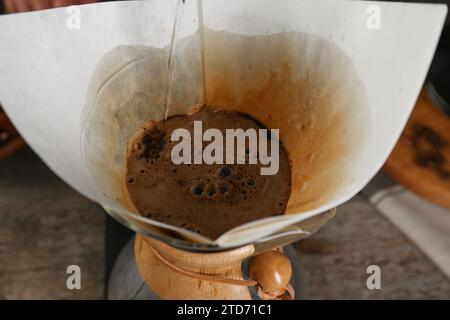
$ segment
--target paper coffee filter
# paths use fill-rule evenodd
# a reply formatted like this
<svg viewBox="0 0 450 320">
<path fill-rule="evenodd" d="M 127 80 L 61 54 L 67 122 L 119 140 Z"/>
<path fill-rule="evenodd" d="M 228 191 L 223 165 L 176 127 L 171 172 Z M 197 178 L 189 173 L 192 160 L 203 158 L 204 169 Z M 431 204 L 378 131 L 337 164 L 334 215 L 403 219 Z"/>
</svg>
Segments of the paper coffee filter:
<svg viewBox="0 0 450 320">
<path fill-rule="evenodd" d="M 292 192 L 286 213 L 291 214 L 315 209 L 352 188 L 352 184 L 360 174 L 368 152 L 362 151 L 363 144 L 370 136 L 371 125 L 365 90 L 349 57 L 333 43 L 315 35 L 298 32 L 286 32 L 260 36 L 245 36 L 235 33 L 208 31 L 205 36 L 207 100 L 209 105 L 247 113 L 254 116 L 270 128 L 279 128 L 281 141 L 289 154 L 292 170 Z"/>
<path fill-rule="evenodd" d="M 248 113 L 263 121 L 268 127 L 280 129 L 282 141 L 287 149 L 291 159 L 293 175 L 293 190 L 289 204 L 288 213 L 296 213 L 317 207 L 342 187 L 345 178 L 349 179 L 358 174 L 351 157 L 356 155 L 365 134 L 363 124 L 369 123 L 364 89 L 349 58 L 335 45 L 311 34 L 288 32 L 265 36 L 249 36 L 205 29 L 203 33 L 205 68 L 204 73 L 198 32 L 177 41 L 175 78 L 173 84 L 174 98 L 170 107 L 170 114 L 180 114 L 192 112 L 195 106 L 203 105 L 203 74 L 206 75 L 206 104 L 220 108 Z M 125 163 L 126 145 L 146 121 L 163 119 L 167 79 L 166 61 L 171 46 L 161 49 L 138 46 L 120 46 L 107 53 L 101 60 L 92 78 L 83 120 L 84 125 L 83 146 L 86 164 L 94 181 L 108 200 L 114 200 L 116 206 L 136 213 L 126 189 Z M 352 171 L 344 168 L 346 164 L 352 164 Z M 277 218 L 259 224 L 273 223 Z M 170 228 L 186 235 L 185 231 Z M 166 226 L 158 222 L 159 227 Z"/>
<path fill-rule="evenodd" d="M 82 117 L 82 151 L 85 163 L 94 182 L 99 188 L 106 201 L 112 202 L 131 211 L 136 211 L 128 196 L 125 183 L 126 159 L 127 144 L 136 134 L 141 127 L 151 120 L 158 121 L 164 119 L 165 109 L 164 109 L 167 80 L 167 62 L 169 51 L 168 47 L 162 49 L 139 46 L 120 46 L 105 55 L 94 73 L 88 91 L 89 92 Z M 175 82 L 169 115 L 190 113 L 197 107 L 203 104 L 203 89 L 200 68 L 200 59 L 195 41 L 199 34 L 195 34 L 177 44 L 179 51 L 183 53 L 183 59 L 178 60 Z"/>
<path fill-rule="evenodd" d="M 271 128 L 279 128 L 281 141 L 288 151 L 292 164 L 293 188 L 286 215 L 251 222 L 229 231 L 214 241 L 189 231 L 148 219 L 137 214 L 127 195 L 125 187 L 125 145 L 143 122 L 163 119 L 167 79 L 167 62 L 177 2 L 152 0 L 111 3 L 81 6 L 82 26 L 80 30 L 68 30 L 65 26 L 67 11 L 60 9 L 0 17 L 0 101 L 17 128 L 40 157 L 61 177 L 82 194 L 101 204 L 136 230 L 171 239 L 176 232 L 185 238 L 215 246 L 228 247 L 254 242 L 270 244 L 297 239 L 311 234 L 332 217 L 331 209 L 348 200 L 364 186 L 381 166 L 395 143 L 409 115 L 424 79 L 436 46 L 447 10 L 444 5 L 433 5 L 321 0 L 312 1 L 292 0 L 203 1 L 203 28 L 199 30 L 198 1 L 186 0 L 175 54 L 174 90 L 168 114 L 189 113 L 204 102 L 215 107 L 246 112 L 254 116 Z M 375 4 L 381 12 L 381 29 L 368 28 L 369 6 Z M 204 48 L 203 57 L 198 54 L 201 43 Z"/>
</svg>

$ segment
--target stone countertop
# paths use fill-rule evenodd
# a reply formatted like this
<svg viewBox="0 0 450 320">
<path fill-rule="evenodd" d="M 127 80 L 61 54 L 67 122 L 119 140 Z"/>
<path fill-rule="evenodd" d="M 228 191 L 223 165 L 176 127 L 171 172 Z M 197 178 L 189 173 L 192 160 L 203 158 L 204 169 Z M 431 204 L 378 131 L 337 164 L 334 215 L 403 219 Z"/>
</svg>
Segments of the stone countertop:
<svg viewBox="0 0 450 320">
<path fill-rule="evenodd" d="M 100 208 L 74 191 L 50 171 L 46 165 L 29 149 L 25 148 L 9 158 L 0 161 L 0 299 L 98 299 L 103 297 L 104 214 Z M 81 267 L 82 283 L 82 290 L 68 290 L 66 286 L 67 270 L 68 265 L 77 265 Z"/>
<path fill-rule="evenodd" d="M 362 195 L 358 195 L 350 201 L 338 208 L 336 217 L 310 238 L 300 241 L 296 245 L 300 253 L 300 267 L 305 284 L 303 296 L 310 299 L 450 299 L 450 281 L 432 262 L 389 221 Z M 368 290 L 366 283 L 368 276 L 366 269 L 371 265 L 378 265 L 381 270 L 381 290 Z"/>
<path fill-rule="evenodd" d="M 30 149 L 24 149 L 15 155 L 0 162 L 0 299 L 99 299 L 103 298 L 104 273 L 104 247 L 105 215 L 97 205 L 79 195 L 52 173 Z M 305 290 L 300 296 L 315 299 L 382 299 L 399 299 L 450 298 L 450 282 L 436 266 L 362 195 L 358 196 L 339 208 L 337 216 L 315 235 L 296 244 L 300 257 L 301 272 Z M 80 265 L 82 272 L 82 290 L 67 290 L 66 285 L 66 267 L 73 264 Z M 374 263 L 381 268 L 381 290 L 369 290 L 366 286 L 366 268 Z"/>
</svg>

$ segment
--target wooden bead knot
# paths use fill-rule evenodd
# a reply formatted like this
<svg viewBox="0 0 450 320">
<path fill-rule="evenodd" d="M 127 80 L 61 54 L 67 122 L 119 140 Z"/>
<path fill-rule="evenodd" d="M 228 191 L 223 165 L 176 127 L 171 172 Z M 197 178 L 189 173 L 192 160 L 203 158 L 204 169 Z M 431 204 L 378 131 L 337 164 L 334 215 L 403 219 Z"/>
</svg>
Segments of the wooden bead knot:
<svg viewBox="0 0 450 320">
<path fill-rule="evenodd" d="M 281 253 L 277 251 L 270 251 L 258 255 L 253 258 L 250 264 L 249 271 L 250 278 L 256 281 L 259 285 L 258 294 L 260 297 L 273 299 L 284 295 L 287 289 L 291 289 L 289 283 L 292 273 L 291 263 L 289 259 Z"/>
</svg>

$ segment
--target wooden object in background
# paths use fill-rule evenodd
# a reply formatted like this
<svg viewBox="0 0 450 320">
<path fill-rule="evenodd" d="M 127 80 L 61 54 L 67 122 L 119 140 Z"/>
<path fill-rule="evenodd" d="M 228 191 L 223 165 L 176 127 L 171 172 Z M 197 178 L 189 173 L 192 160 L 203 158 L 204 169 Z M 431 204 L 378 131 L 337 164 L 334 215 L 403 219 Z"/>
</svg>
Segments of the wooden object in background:
<svg viewBox="0 0 450 320">
<path fill-rule="evenodd" d="M 424 90 L 420 96 L 412 113 L 406 127 L 393 151 L 384 166 L 385 171 L 395 180 L 413 192 L 435 203 L 445 207 L 450 208 L 450 117 L 447 116 L 434 105 L 428 97 Z"/>
<path fill-rule="evenodd" d="M 0 160 L 5 158 L 10 155 L 14 153 L 18 150 L 22 148 L 25 144 L 24 140 L 20 137 L 15 129 L 9 120 L 6 115 L 0 107 Z"/>
</svg>

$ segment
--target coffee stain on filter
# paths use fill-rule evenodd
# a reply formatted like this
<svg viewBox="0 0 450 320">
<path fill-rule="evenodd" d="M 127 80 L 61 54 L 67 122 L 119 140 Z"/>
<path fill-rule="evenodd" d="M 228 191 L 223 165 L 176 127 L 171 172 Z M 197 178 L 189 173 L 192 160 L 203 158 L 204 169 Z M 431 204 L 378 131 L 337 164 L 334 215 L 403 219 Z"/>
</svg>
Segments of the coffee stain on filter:
<svg viewBox="0 0 450 320">
<path fill-rule="evenodd" d="M 292 191 L 286 213 L 297 213 L 316 208 L 333 198 L 343 185 L 349 186 L 356 175 L 362 160 L 360 148 L 370 129 L 370 124 L 364 88 L 350 59 L 339 47 L 327 40 L 314 35 L 294 32 L 259 36 L 249 36 L 205 29 L 204 34 L 204 49 L 207 105 L 222 109 L 247 113 L 262 121 L 268 128 L 279 128 L 281 141 L 288 152 L 292 166 Z M 129 198 L 126 187 L 126 172 L 125 157 L 128 143 L 144 124 L 151 120 L 163 120 L 168 50 L 141 46 L 122 46 L 114 49 L 103 57 L 92 77 L 84 113 L 83 152 L 86 164 L 93 179 L 108 200 L 137 213 Z M 169 115 L 185 114 L 195 111 L 204 99 L 201 64 L 197 48 L 190 43 L 191 37 L 179 40 L 178 72 L 175 77 L 175 91 Z"/>
<path fill-rule="evenodd" d="M 155 48 L 143 46 L 118 46 L 103 56 L 92 76 L 82 117 L 84 125 L 82 132 L 82 153 L 90 175 L 106 201 L 137 213 L 129 197 L 125 183 L 126 165 L 126 154 L 127 144 L 140 128 L 144 126 L 150 120 L 160 121 L 164 118 L 165 88 L 167 84 L 167 66 L 168 48 Z M 172 101 L 174 105 L 171 109 L 169 115 L 189 113 L 195 110 L 196 106 L 203 101 L 203 86 L 195 88 L 199 82 L 199 75 L 188 70 L 195 70 L 200 60 L 194 47 L 189 38 L 180 41 L 179 46 L 182 52 L 187 52 L 177 64 L 178 71 L 175 78 L 177 91 L 173 93 Z"/>
<path fill-rule="evenodd" d="M 363 139 L 367 135 L 369 120 L 366 103 L 365 90 L 349 57 L 335 45 L 329 41 L 313 35 L 294 32 L 260 36 L 245 36 L 224 32 L 206 31 L 205 36 L 205 44 L 207 104 L 230 110 L 236 110 L 251 114 L 270 128 L 279 128 L 281 140 L 288 152 L 292 166 L 292 191 L 286 213 L 296 213 L 316 208 L 330 200 L 343 185 L 349 182 L 359 172 L 355 165 Z"/>
</svg>

